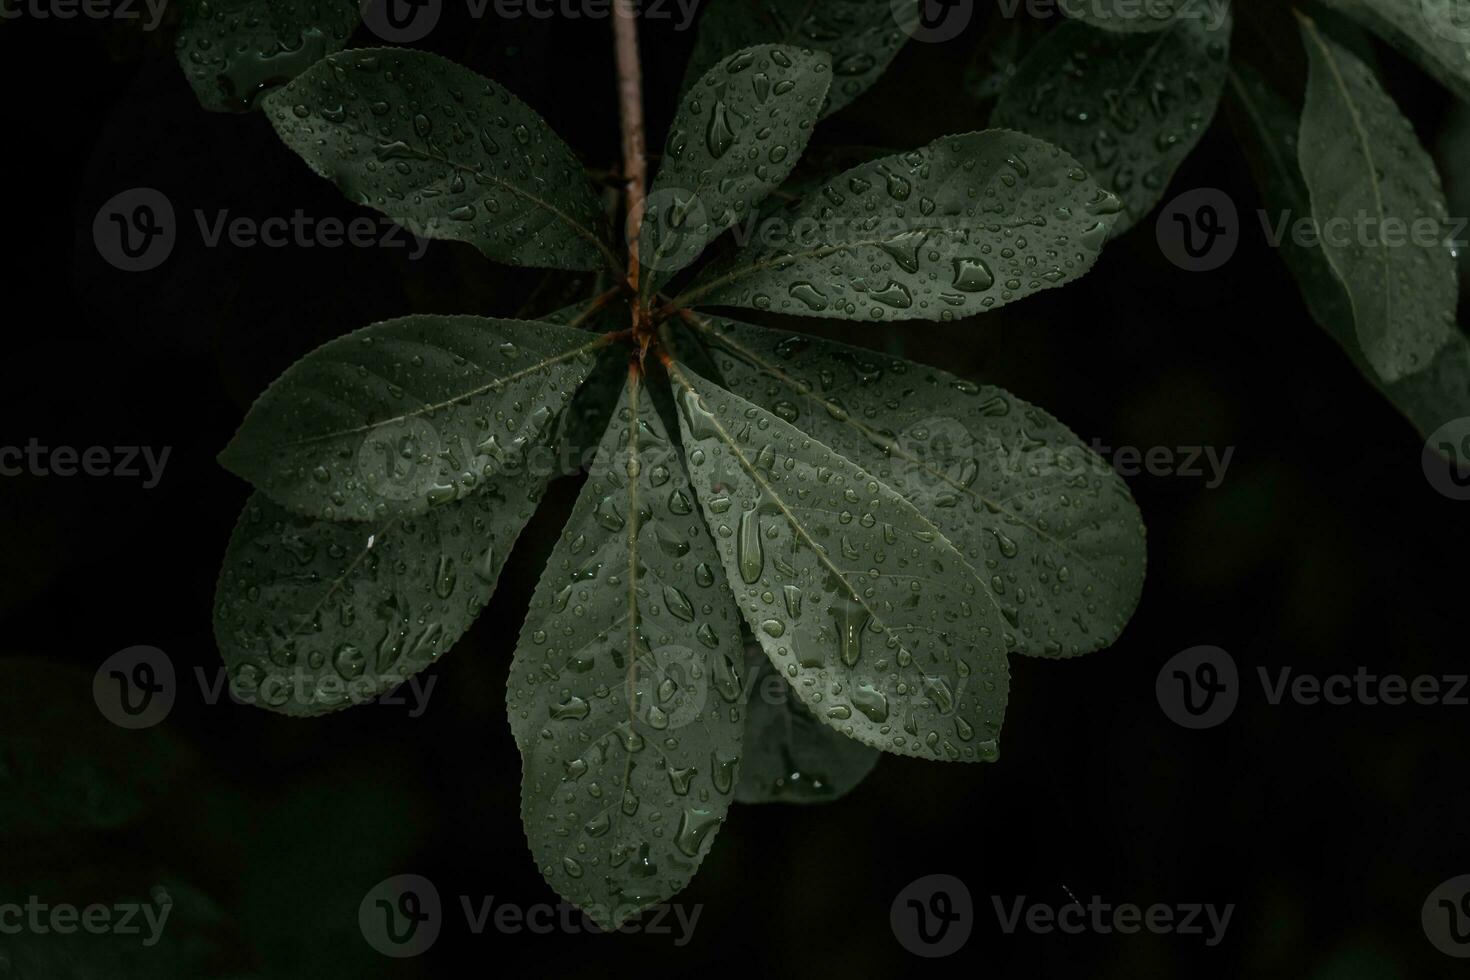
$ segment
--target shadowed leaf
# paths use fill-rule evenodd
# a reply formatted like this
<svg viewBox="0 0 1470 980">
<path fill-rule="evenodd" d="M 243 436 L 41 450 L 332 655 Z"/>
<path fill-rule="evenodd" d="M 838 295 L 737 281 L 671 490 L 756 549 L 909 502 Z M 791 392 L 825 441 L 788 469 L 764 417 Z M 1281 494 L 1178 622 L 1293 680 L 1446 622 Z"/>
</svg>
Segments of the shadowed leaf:
<svg viewBox="0 0 1470 980">
<path fill-rule="evenodd" d="M 1194 148 L 1214 116 L 1225 78 L 1231 22 L 1228 9 L 1222 9 L 1220 23 L 1184 16 L 1151 33 L 1121 34 L 1098 30 L 1085 23 L 1065 23 L 1042 37 L 1029 52 L 1002 93 L 992 118 L 993 124 L 1018 129 L 1057 144 L 1088 166 L 1093 177 L 1122 198 L 1125 209 L 1113 231 L 1117 235 L 1140 220 L 1159 203 L 1176 169 Z"/>
<path fill-rule="evenodd" d="M 240 700 L 287 715 L 316 715 L 371 701 L 431 665 L 457 642 L 492 596 L 502 566 L 522 528 L 531 517 L 547 481 L 504 478 L 469 497 L 424 514 L 363 523 L 343 523 L 309 519 L 288 512 L 258 492 L 249 499 L 229 542 L 216 591 L 214 630 L 234 694 Z"/>
<path fill-rule="evenodd" d="M 1438 174 L 1407 121 L 1362 62 L 1303 17 L 1300 27 L 1309 58 L 1309 75 L 1298 145 L 1298 157 L 1325 257 L 1346 290 L 1352 306 L 1359 350 L 1380 378 L 1389 384 L 1426 366 L 1455 333 L 1454 316 L 1459 293 L 1453 255 L 1446 243 L 1449 217 Z"/>
<path fill-rule="evenodd" d="M 872 771 L 880 755 L 879 751 L 842 735 L 818 721 L 802 703 L 757 645 L 747 655 L 747 669 L 751 674 L 743 757 L 735 801 L 744 804 L 774 803 L 811 804 L 835 801 L 848 793 Z"/>
<path fill-rule="evenodd" d="M 651 189 L 639 246 L 640 263 L 654 272 L 646 279 L 644 293 L 651 294 L 656 283 L 694 260 L 711 240 L 744 217 L 788 176 L 804 151 L 831 80 L 830 59 L 827 54 L 774 44 L 740 50 L 710 69 L 685 96 L 668 137 L 663 162 Z"/>
<path fill-rule="evenodd" d="M 1022 133 L 992 130 L 942 138 L 923 148 L 862 164 L 835 178 L 780 215 L 785 225 L 768 229 L 734 254 L 712 262 L 677 301 L 681 305 L 726 305 L 821 317 L 872 320 L 949 320 L 992 309 L 1082 276 L 1096 260 L 1120 206 L 1118 199 L 1100 187 L 1062 150 Z"/>
<path fill-rule="evenodd" d="M 547 469 L 543 449 L 556 430 L 553 422 L 594 365 L 594 355 L 609 342 L 609 336 L 542 322 L 422 315 L 377 323 L 325 344 L 293 365 L 261 395 L 221 457 L 221 462 L 279 503 L 300 514 L 332 520 L 367 520 L 418 513 L 473 493 L 481 483 L 524 461 Z"/>
<path fill-rule="evenodd" d="M 691 90 L 695 81 L 728 54 L 756 44 L 774 43 L 812 48 L 830 53 L 835 77 L 821 116 L 831 115 L 850 103 L 877 81 L 919 22 L 919 3 L 896 4 L 889 0 L 712 0 L 700 17 L 696 42 L 686 72 L 684 90 Z"/>
<path fill-rule="evenodd" d="M 801 429 L 902 495 L 944 534 L 967 559 L 1002 620 L 1007 649 L 1034 656 L 1071 657 L 1104 648 L 1116 640 L 1140 600 L 1145 570 L 1144 527 L 1123 479 L 1062 424 L 1004 389 L 973 384 L 935 368 L 820 339 L 733 322 L 690 317 L 729 389 Z"/>
<path fill-rule="evenodd" d="M 612 928 L 681 890 L 693 876 L 725 816 L 735 788 L 742 733 L 742 654 L 738 617 L 709 533 L 701 522 L 681 460 L 640 382 L 631 378 L 599 448 L 597 459 L 538 585 L 518 641 L 507 689 L 507 709 L 523 765 L 522 813 L 529 846 L 547 882 L 605 928 Z"/>
<path fill-rule="evenodd" d="M 359 21 L 359 4 L 351 0 L 196 0 L 186 5 L 176 43 L 177 58 L 201 105 L 214 112 L 246 112 L 258 106 L 261 96 L 286 83 L 323 58 L 342 49 Z"/>
<path fill-rule="evenodd" d="M 264 101 L 265 110 L 281 139 L 320 175 L 334 182 L 351 200 L 378 210 L 419 236 L 468 242 L 492 259 L 514 265 L 579 270 L 596 268 L 604 259 L 615 269 L 620 264 L 606 243 L 602 206 L 580 163 L 544 119 L 500 85 L 439 56 L 402 48 L 350 50 L 323 60 Z"/>
<path fill-rule="evenodd" d="M 1362 374 L 1425 436 L 1453 419 L 1470 415 L 1470 341 L 1459 330 L 1452 332 L 1426 365 L 1391 382 L 1385 381 L 1363 355 L 1356 332 L 1351 301 L 1320 247 L 1300 244 L 1284 225 L 1280 248 L 1312 316 L 1340 344 Z M 1230 92 L 1243 145 L 1247 150 L 1268 213 L 1295 219 L 1311 213 L 1309 194 L 1299 166 L 1297 152 L 1300 111 L 1245 64 L 1232 66 Z"/>
<path fill-rule="evenodd" d="M 1461 99 L 1470 100 L 1470 17 L 1462 0 L 1320 0 L 1328 7 L 1352 17 L 1418 63 Z"/>
</svg>

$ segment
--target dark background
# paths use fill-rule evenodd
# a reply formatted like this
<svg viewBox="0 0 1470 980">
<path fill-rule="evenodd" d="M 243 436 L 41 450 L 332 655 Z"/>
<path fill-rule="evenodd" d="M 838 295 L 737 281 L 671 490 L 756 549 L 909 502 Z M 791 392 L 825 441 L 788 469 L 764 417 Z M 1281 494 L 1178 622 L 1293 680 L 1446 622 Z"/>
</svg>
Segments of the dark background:
<svg viewBox="0 0 1470 980">
<path fill-rule="evenodd" d="M 1424 938 L 1419 908 L 1437 883 L 1470 870 L 1465 706 L 1270 706 L 1255 675 L 1258 666 L 1316 673 L 1464 673 L 1466 506 L 1435 493 L 1420 469 L 1421 440 L 1308 316 L 1285 268 L 1261 235 L 1250 172 L 1222 112 L 1165 197 L 1199 186 L 1225 189 L 1245 216 L 1241 248 L 1222 269 L 1202 275 L 1177 270 L 1157 249 L 1151 217 L 1110 246 L 1086 278 L 977 319 L 878 327 L 818 322 L 805 327 L 1002 385 L 1106 446 L 1235 448 L 1224 484 L 1179 475 L 1130 478 L 1149 531 L 1147 588 L 1131 624 L 1113 648 L 1070 663 L 1014 658 L 1001 760 L 962 767 L 888 757 L 851 796 L 827 808 L 736 807 L 681 903 L 703 905 L 691 943 L 677 948 L 669 937 L 469 933 L 456 896 L 526 905 L 558 901 L 533 866 L 519 823 L 519 768 L 502 701 L 512 639 L 579 481 L 559 480 L 509 560 L 493 603 L 440 666 L 425 714 L 376 705 L 306 722 L 200 696 L 193 670 L 218 671 L 210 614 L 222 549 L 249 489 L 214 461 L 258 391 L 304 352 L 361 325 L 411 312 L 543 313 L 565 277 L 493 266 L 467 245 L 437 242 L 418 263 L 398 251 L 204 248 L 190 215 L 194 207 L 253 217 L 365 215 L 279 143 L 262 115 L 215 115 L 200 109 L 173 58 L 170 36 L 108 21 L 0 21 L 5 311 L 0 444 L 172 446 L 161 485 L 117 478 L 5 478 L 0 487 L 0 643 L 14 714 L 56 727 L 54 752 L 102 757 L 105 790 L 146 798 L 149 811 L 108 831 L 34 831 L 0 842 L 0 883 L 17 895 L 38 883 L 77 902 L 167 884 L 179 902 L 168 938 L 204 950 L 216 976 L 453 976 L 470 969 L 532 975 L 744 969 L 771 976 L 892 975 L 923 965 L 889 929 L 889 903 L 914 878 L 941 872 L 962 878 L 975 901 L 975 928 L 965 948 L 938 965 L 994 976 L 1184 976 L 1439 977 L 1465 972 Z M 424 44 L 502 82 L 535 107 L 593 168 L 619 165 L 608 21 L 449 21 Z M 961 80 L 978 41 L 975 30 L 946 45 L 909 44 L 875 89 L 819 128 L 817 141 L 905 148 L 984 125 L 987 108 L 967 98 Z M 1004 934 L 990 896 L 1065 904 L 1069 892 L 1085 901 L 1235 904 L 1223 943 L 1207 949 L 1203 936 Z M 90 676 L 110 653 L 139 643 L 164 649 L 185 683 L 168 722 L 146 738 L 98 722 Z M 372 884 L 402 871 L 430 877 L 449 906 L 444 934 L 424 957 L 391 962 L 362 942 L 355 910 Z M 130 275 L 102 263 L 91 241 L 91 218 L 106 199 L 136 185 L 162 189 L 182 217 L 179 244 L 162 268 Z M 1239 709 L 1222 726 L 1195 733 L 1170 723 L 1154 698 L 1155 675 L 1175 652 L 1214 643 L 1233 653 L 1245 681 Z M 1454 214 L 1466 214 L 1468 118 L 1427 75 L 1378 45 L 1379 74 L 1442 167 Z M 661 146 L 693 36 L 660 21 L 642 25 L 651 147 Z M 29 938 L 53 977 L 121 975 L 124 963 L 91 936 Z M 1299 58 L 1295 37 L 1283 36 L 1279 58 Z M 18 827 L 22 795 L 0 805 Z M 178 975 L 160 952 L 154 976 Z"/>
</svg>

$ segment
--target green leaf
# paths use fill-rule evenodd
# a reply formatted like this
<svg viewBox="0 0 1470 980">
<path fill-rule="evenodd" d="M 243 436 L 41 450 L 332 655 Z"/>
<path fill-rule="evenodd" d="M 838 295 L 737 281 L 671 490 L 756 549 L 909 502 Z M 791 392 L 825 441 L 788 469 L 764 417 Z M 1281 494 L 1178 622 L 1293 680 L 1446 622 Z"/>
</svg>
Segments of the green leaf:
<svg viewBox="0 0 1470 980">
<path fill-rule="evenodd" d="M 1337 10 L 1353 18 L 1419 64 L 1461 99 L 1470 101 L 1470 18 L 1466 18 L 1461 0 L 1320 0 L 1326 7 Z"/>
<path fill-rule="evenodd" d="M 864 470 L 781 419 L 677 365 L 672 368 L 690 474 L 743 616 L 771 660 L 818 719 L 850 738 L 892 753 L 939 760 L 990 761 L 998 757 L 997 745 L 1008 688 L 1002 620 L 960 554 L 913 506 Z"/>
<path fill-rule="evenodd" d="M 804 151 L 831 81 L 829 55 L 786 46 L 764 45 L 738 51 L 709 70 L 685 96 L 668 136 L 662 165 L 650 191 L 639 246 L 640 264 L 656 272 L 645 280 L 645 294 L 651 294 L 656 283 L 694 260 L 710 241 L 743 218 L 788 176 Z"/>
<path fill-rule="evenodd" d="M 594 269 L 605 259 L 615 269 L 620 262 L 607 245 L 602 205 L 580 162 L 543 119 L 502 86 L 439 56 L 402 48 L 350 50 L 325 59 L 264 100 L 265 110 L 281 139 L 320 175 L 334 182 L 352 201 L 375 208 L 421 237 L 469 242 L 491 259 L 515 265 L 577 270 Z"/>
<path fill-rule="evenodd" d="M 1302 33 L 1309 55 L 1309 76 L 1299 138 L 1299 161 L 1311 199 L 1312 215 L 1328 262 L 1347 291 L 1353 310 L 1359 349 L 1381 379 L 1390 384 L 1424 367 L 1455 333 L 1454 316 L 1459 292 L 1453 255 L 1447 244 L 1448 212 L 1437 172 L 1405 119 L 1366 66 L 1351 53 L 1319 31 L 1313 22 L 1301 17 Z M 1432 242 L 1422 241 L 1425 225 L 1432 231 Z M 1400 226 L 1395 234 L 1385 222 Z"/>
<path fill-rule="evenodd" d="M 523 760 L 522 813 L 529 846 L 548 883 L 605 928 L 612 928 L 682 889 L 691 879 L 727 813 L 737 777 L 743 723 L 740 625 L 710 537 L 695 509 L 683 463 L 639 381 L 631 376 L 592 470 L 536 590 L 518 642 L 507 688 L 508 718 Z"/>
<path fill-rule="evenodd" d="M 846 737 L 817 721 L 809 709 L 803 705 L 758 646 L 747 657 L 747 670 L 751 677 L 741 772 L 734 799 L 741 804 L 773 803 L 808 804 L 832 802 L 847 794 L 871 772 L 881 754 L 875 749 Z"/>
<path fill-rule="evenodd" d="M 1360 372 L 1425 436 L 1452 419 L 1470 415 L 1470 343 L 1460 331 L 1453 332 L 1425 367 L 1386 383 L 1364 356 L 1358 342 L 1351 301 L 1320 248 L 1304 246 L 1287 233 L 1280 242 L 1280 250 L 1314 319 L 1342 346 Z M 1242 145 L 1246 147 L 1268 214 L 1293 219 L 1311 214 L 1309 194 L 1297 160 L 1297 139 L 1301 113 L 1249 66 L 1238 64 L 1231 69 L 1230 92 Z"/>
<path fill-rule="evenodd" d="M 853 167 L 782 214 L 784 224 L 765 229 L 734 255 L 714 260 L 676 303 L 728 305 L 829 318 L 948 320 L 994 309 L 1038 291 L 1076 279 L 1088 270 L 1100 252 L 1121 204 L 1085 174 L 1070 155 L 1034 137 L 1002 130 L 944 137 L 923 148 Z"/>
<path fill-rule="evenodd" d="M 264 94 L 288 82 L 328 55 L 343 49 L 359 20 L 359 3 L 351 0 L 195 0 L 185 6 L 176 43 L 177 58 L 200 103 L 208 110 L 222 112 L 246 112 L 256 107 Z"/>
<path fill-rule="evenodd" d="M 1215 13 L 1227 0 L 1059 0 L 1058 6 L 1065 15 L 1094 27 L 1118 33 L 1143 33 L 1163 30 L 1179 19 L 1206 17 Z"/>
<path fill-rule="evenodd" d="M 1140 599 L 1145 569 L 1145 529 L 1124 481 L 1064 426 L 1042 410 L 997 387 L 977 385 L 935 368 L 820 339 L 731 321 L 689 317 L 690 326 L 703 338 L 727 387 L 768 412 L 772 412 L 850 460 L 910 502 L 964 555 L 1000 616 L 1007 649 L 1033 656 L 1070 657 L 1101 649 L 1116 640 Z"/>
<path fill-rule="evenodd" d="M 423 514 L 355 524 L 324 521 L 293 515 L 260 493 L 252 494 L 230 539 L 216 591 L 214 631 L 236 698 L 286 715 L 312 716 L 370 701 L 435 663 L 464 633 L 493 594 L 501 568 L 523 526 L 529 521 L 547 481 L 506 478 L 483 487 L 476 495 Z"/>
<path fill-rule="evenodd" d="M 556 430 L 553 421 L 591 370 L 595 355 L 611 338 L 549 323 L 460 316 L 416 315 L 374 324 L 324 345 L 294 364 L 262 394 L 221 456 L 221 463 L 294 512 L 329 520 L 366 520 L 415 514 L 473 493 L 481 483 L 524 463 L 528 449 L 544 444 Z"/>
<path fill-rule="evenodd" d="M 1083 23 L 1065 23 L 1042 38 L 1022 62 L 997 104 L 992 123 L 1018 129 L 1055 143 L 1089 166 L 1094 177 L 1121 197 L 1126 210 L 1113 230 L 1116 235 L 1135 224 L 1159 203 L 1175 171 L 1199 141 L 1215 112 L 1226 75 L 1231 19 L 1226 8 L 1217 27 L 1199 18 L 1183 17 L 1154 33 L 1128 35 L 1096 30 Z"/>
<path fill-rule="evenodd" d="M 757 44 L 773 43 L 806 47 L 830 53 L 835 77 L 821 116 L 826 117 L 846 106 L 875 83 L 918 25 L 918 4 L 896 4 L 888 0 L 713 0 L 701 15 L 696 41 L 686 73 L 684 88 L 691 91 L 694 82 L 729 54 Z"/>
</svg>

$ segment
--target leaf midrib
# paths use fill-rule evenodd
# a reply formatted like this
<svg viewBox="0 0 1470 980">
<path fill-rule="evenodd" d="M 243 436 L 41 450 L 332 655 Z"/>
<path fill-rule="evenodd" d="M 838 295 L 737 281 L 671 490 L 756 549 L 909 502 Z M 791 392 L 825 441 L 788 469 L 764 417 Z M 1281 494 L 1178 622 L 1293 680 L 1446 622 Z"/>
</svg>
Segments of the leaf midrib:
<svg viewBox="0 0 1470 980">
<path fill-rule="evenodd" d="M 841 411 L 841 407 L 829 402 L 799 380 L 789 375 L 757 354 L 737 342 L 713 331 L 708 323 L 691 314 L 687 322 L 699 321 L 698 327 L 707 337 L 739 356 L 746 358 L 760 369 L 802 396 L 827 410 L 830 415 L 865 435 L 883 435 L 852 417 L 852 412 Z M 926 462 L 907 453 L 899 443 L 885 438 L 885 442 L 891 442 L 896 453 L 925 471 L 985 505 L 1004 512 L 1021 525 L 1074 557 L 1085 565 L 1090 565 L 1090 560 L 1069 546 L 1065 541 L 1052 537 L 1005 506 L 1005 500 L 997 501 L 951 478 L 946 472 L 935 469 Z"/>
<path fill-rule="evenodd" d="M 721 439 L 751 478 L 776 505 L 809 549 L 837 580 L 843 584 L 850 598 L 863 607 L 883 632 L 898 641 L 897 634 L 865 599 L 859 590 L 853 588 L 848 576 L 831 561 L 826 550 L 813 539 L 780 494 L 761 476 L 758 470 L 715 415 L 711 412 L 708 417 Z M 668 372 L 691 394 L 699 398 L 698 392 L 676 364 L 670 363 Z M 940 531 L 931 527 L 938 540 L 946 540 Z M 899 646 L 911 655 L 900 641 Z M 927 524 L 927 520 L 920 515 L 920 520 Z"/>
<path fill-rule="evenodd" d="M 1298 12 L 1297 16 L 1305 32 L 1315 43 L 1331 73 L 1332 79 L 1352 122 L 1353 134 L 1361 149 L 1366 162 L 1370 186 L 1372 190 L 1380 227 L 1386 216 L 1386 210 L 1374 156 L 1363 121 L 1352 98 L 1335 56 L 1325 42 L 1313 21 Z M 1375 264 L 1381 268 L 1383 281 L 1383 315 L 1385 324 L 1392 323 L 1392 284 L 1386 246 L 1368 249 L 1367 253 L 1375 257 Z M 1335 253 L 1332 249 L 1325 249 L 1329 263 L 1345 284 L 1348 278 L 1332 259 Z M 1350 299 L 1356 307 L 1358 300 L 1353 291 L 1349 290 Z M 1315 200 L 1309 184 L 1309 198 Z"/>
<path fill-rule="evenodd" d="M 462 173 L 487 178 L 499 186 L 524 199 L 558 219 L 576 234 L 590 243 L 620 272 L 620 263 L 604 242 L 591 230 L 546 200 L 494 174 L 462 164 L 443 155 L 435 155 L 403 141 L 408 150 L 423 160 L 440 163 Z M 357 128 L 348 123 L 332 123 L 325 121 L 354 137 L 377 142 L 380 137 Z"/>
<path fill-rule="evenodd" d="M 431 415 L 464 399 L 476 397 L 490 390 L 510 384 L 534 373 L 545 370 L 554 365 L 608 345 L 611 334 L 602 334 L 585 344 L 527 366 L 503 377 L 495 378 L 484 384 L 456 395 L 446 400 L 425 405 L 397 416 L 381 419 L 359 426 L 327 432 L 279 444 L 281 449 L 293 448 L 319 443 L 375 430 L 381 427 L 400 423 L 427 414 Z"/>
</svg>

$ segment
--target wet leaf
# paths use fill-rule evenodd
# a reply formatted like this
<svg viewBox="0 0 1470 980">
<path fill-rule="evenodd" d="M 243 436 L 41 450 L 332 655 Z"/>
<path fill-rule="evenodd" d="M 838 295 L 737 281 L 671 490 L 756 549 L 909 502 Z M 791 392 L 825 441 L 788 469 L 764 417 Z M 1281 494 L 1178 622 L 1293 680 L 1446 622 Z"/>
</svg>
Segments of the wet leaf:
<svg viewBox="0 0 1470 980">
<path fill-rule="evenodd" d="M 778 803 L 809 804 L 832 802 L 846 795 L 871 772 L 881 754 L 875 749 L 846 737 L 817 721 L 809 709 L 804 706 L 758 646 L 747 657 L 747 670 L 752 674 L 740 778 L 735 801 L 743 804 Z"/>
<path fill-rule="evenodd" d="M 738 616 L 709 534 L 699 516 L 684 467 L 641 383 L 631 379 L 598 451 L 597 459 L 534 595 L 518 642 L 507 688 L 507 713 L 523 762 L 522 811 L 528 842 L 546 881 L 605 928 L 612 928 L 682 889 L 691 879 L 727 813 L 737 780 L 742 730 L 742 653 Z"/>
<path fill-rule="evenodd" d="M 359 19 L 359 4 L 353 0 L 195 0 L 185 6 L 176 43 L 177 57 L 202 106 L 214 112 L 246 112 L 256 107 L 262 95 L 286 83 L 323 58 L 344 48 Z"/>
<path fill-rule="evenodd" d="M 1320 0 L 1324 5 L 1350 16 L 1415 61 L 1461 99 L 1470 100 L 1470 16 L 1461 0 Z"/>
<path fill-rule="evenodd" d="M 784 225 L 768 228 L 733 255 L 713 261 L 677 302 L 681 305 L 727 305 L 830 318 L 948 320 L 993 309 L 1041 290 L 1066 283 L 1086 273 L 1099 253 L 1121 206 L 1060 149 L 1022 133 L 992 130 L 942 138 L 923 148 L 855 166 L 782 213 Z"/>
<path fill-rule="evenodd" d="M 460 316 L 417 315 L 375 324 L 323 345 L 293 365 L 260 396 L 220 459 L 225 466 L 294 512 L 327 520 L 367 520 L 415 514 L 468 495 L 509 468 L 553 469 L 543 450 L 555 430 L 554 421 L 593 366 L 595 353 L 609 342 L 607 336 L 547 323 Z"/>
<path fill-rule="evenodd" d="M 805 149 L 831 81 L 830 56 L 789 46 L 762 45 L 734 53 L 710 69 L 684 97 L 666 143 L 663 161 L 649 195 L 639 247 L 640 263 L 654 272 L 645 281 L 645 294 L 651 294 L 656 283 L 694 260 L 711 240 L 744 218 L 790 173 Z"/>
<path fill-rule="evenodd" d="M 1314 319 L 1337 341 L 1367 379 L 1425 436 L 1452 419 L 1470 415 L 1470 343 L 1459 330 L 1449 334 L 1426 366 L 1387 383 L 1367 361 L 1359 345 L 1351 301 L 1320 248 L 1299 243 L 1284 225 L 1279 248 Z M 1251 163 L 1268 215 L 1293 220 L 1311 214 L 1309 194 L 1298 161 L 1298 137 L 1300 110 L 1247 65 L 1232 66 L 1229 91 L 1241 142 Z"/>
<path fill-rule="evenodd" d="M 1449 216 L 1438 174 L 1411 127 L 1365 65 L 1303 17 L 1301 30 L 1309 58 L 1309 76 L 1299 138 L 1299 163 L 1310 195 L 1313 221 L 1322 234 L 1322 250 L 1352 303 L 1358 347 L 1382 381 L 1392 383 L 1426 366 L 1457 331 L 1453 321 L 1459 293 L 1454 258 L 1447 244 Z"/>
<path fill-rule="evenodd" d="M 710 350 L 725 386 L 763 409 L 777 415 L 851 461 L 908 500 L 964 555 L 1000 616 L 1007 649 L 1033 656 L 1070 657 L 1101 649 L 1115 641 L 1140 600 L 1145 568 L 1145 535 L 1138 509 L 1121 477 L 1064 426 L 1042 410 L 997 387 L 977 385 L 932 367 L 820 339 L 731 321 L 693 317 L 689 322 Z"/>
<path fill-rule="evenodd" d="M 681 367 L 673 367 L 681 426 L 693 483 L 743 616 L 774 665 L 819 721 L 864 744 L 901 755 L 952 761 L 995 760 L 1008 685 L 1002 621 L 960 554 L 911 504 L 852 462 L 775 416 Z"/>
<path fill-rule="evenodd" d="M 580 270 L 620 264 L 607 245 L 601 202 L 578 160 L 542 118 L 503 87 L 439 56 L 403 48 L 349 50 L 325 59 L 264 100 L 264 108 L 281 139 L 320 175 L 334 182 L 353 201 L 377 209 L 419 236 L 469 242 L 489 258 L 514 265 Z"/>
<path fill-rule="evenodd" d="M 1022 62 L 999 100 L 991 122 L 1023 131 L 1057 144 L 1088 166 L 1093 177 L 1122 198 L 1125 209 L 1113 231 L 1116 235 L 1136 223 L 1159 203 L 1176 169 L 1195 147 L 1214 115 L 1225 80 L 1231 21 L 1226 7 L 1218 22 L 1184 16 L 1151 33 L 1121 34 L 1095 29 L 1084 23 L 1065 23 L 1041 38 Z"/>
<path fill-rule="evenodd" d="M 822 116 L 831 115 L 850 103 L 876 82 L 918 24 L 919 4 L 895 4 L 890 0 L 761 0 L 712 0 L 701 13 L 696 41 L 685 76 L 685 91 L 693 89 L 693 82 L 729 54 L 757 44 L 774 43 L 810 48 L 831 54 L 834 77 Z"/>
<path fill-rule="evenodd" d="M 492 596 L 501 568 L 522 528 L 532 515 L 547 481 L 505 477 L 471 497 L 422 514 L 358 524 L 315 520 L 290 513 L 257 492 L 250 497 L 229 542 L 216 591 L 214 631 L 236 699 L 290 716 L 316 715 L 371 701 L 433 664 L 459 639 Z"/>
</svg>

